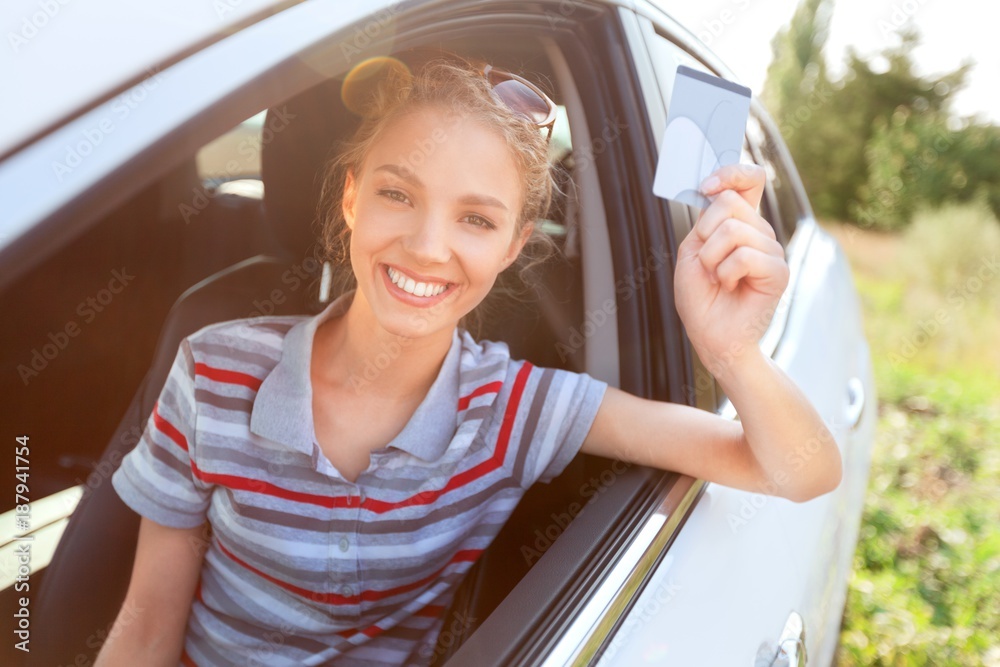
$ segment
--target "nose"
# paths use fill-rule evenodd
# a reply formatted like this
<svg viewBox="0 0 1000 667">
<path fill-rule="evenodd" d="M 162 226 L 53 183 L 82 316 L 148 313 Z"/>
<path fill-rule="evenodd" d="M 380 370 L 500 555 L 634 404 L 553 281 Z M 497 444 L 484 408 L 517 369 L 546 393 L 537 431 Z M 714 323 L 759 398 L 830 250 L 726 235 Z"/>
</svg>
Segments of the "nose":
<svg viewBox="0 0 1000 667">
<path fill-rule="evenodd" d="M 451 255 L 449 232 L 452 230 L 445 216 L 439 213 L 428 212 L 416 220 L 403 239 L 403 246 L 407 253 L 422 265 L 428 265 L 447 262 Z"/>
</svg>

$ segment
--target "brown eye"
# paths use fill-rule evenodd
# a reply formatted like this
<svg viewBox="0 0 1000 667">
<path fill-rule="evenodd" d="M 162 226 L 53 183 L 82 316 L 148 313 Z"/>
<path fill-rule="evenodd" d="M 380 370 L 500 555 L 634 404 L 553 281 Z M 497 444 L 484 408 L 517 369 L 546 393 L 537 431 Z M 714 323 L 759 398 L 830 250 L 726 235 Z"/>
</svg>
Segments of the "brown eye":
<svg viewBox="0 0 1000 667">
<path fill-rule="evenodd" d="M 489 220 L 481 216 L 472 214 L 467 218 L 473 225 L 487 229 L 496 229 L 496 225 Z"/>
<path fill-rule="evenodd" d="M 377 195 L 381 196 L 396 202 L 406 203 L 407 199 L 405 195 L 397 190 L 389 189 L 382 189 L 377 191 Z"/>
</svg>

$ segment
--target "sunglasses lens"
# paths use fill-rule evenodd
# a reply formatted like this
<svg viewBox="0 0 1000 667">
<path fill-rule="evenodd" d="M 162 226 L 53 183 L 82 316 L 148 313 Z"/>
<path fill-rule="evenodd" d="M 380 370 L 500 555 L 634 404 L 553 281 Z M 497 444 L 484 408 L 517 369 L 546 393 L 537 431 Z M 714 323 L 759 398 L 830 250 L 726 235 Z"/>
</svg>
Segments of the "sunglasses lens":
<svg viewBox="0 0 1000 667">
<path fill-rule="evenodd" d="M 493 89 L 509 108 L 515 112 L 520 114 L 536 124 L 541 124 L 545 122 L 550 112 L 548 103 L 529 87 L 520 82 L 513 79 L 508 79 L 495 84 Z"/>
</svg>

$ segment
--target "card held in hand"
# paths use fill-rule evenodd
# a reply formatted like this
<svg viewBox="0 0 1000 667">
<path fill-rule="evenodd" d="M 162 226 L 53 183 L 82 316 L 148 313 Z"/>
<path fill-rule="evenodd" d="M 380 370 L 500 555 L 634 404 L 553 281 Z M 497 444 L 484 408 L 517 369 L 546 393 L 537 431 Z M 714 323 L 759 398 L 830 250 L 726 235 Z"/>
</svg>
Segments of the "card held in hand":
<svg viewBox="0 0 1000 667">
<path fill-rule="evenodd" d="M 706 208 L 711 201 L 699 192 L 700 183 L 719 167 L 739 163 L 749 110 L 751 93 L 749 88 L 682 65 L 678 66 L 668 112 L 668 121 L 661 148 L 654 180 L 653 191 L 655 195 L 700 208 Z"/>
</svg>

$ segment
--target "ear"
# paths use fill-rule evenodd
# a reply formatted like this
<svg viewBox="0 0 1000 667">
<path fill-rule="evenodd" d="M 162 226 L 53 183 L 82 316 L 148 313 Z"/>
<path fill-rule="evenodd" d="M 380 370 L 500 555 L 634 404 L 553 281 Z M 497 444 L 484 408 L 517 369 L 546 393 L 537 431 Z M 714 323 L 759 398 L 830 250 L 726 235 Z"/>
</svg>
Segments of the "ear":
<svg viewBox="0 0 1000 667">
<path fill-rule="evenodd" d="M 353 231 L 355 219 L 356 185 L 352 171 L 348 169 L 345 179 L 342 200 L 342 211 L 347 227 Z"/>
<path fill-rule="evenodd" d="M 507 268 L 516 260 L 532 233 L 534 228 L 534 223 L 530 222 L 525 224 L 519 234 L 512 240 L 508 253 L 503 262 L 503 271 Z"/>
</svg>

